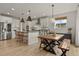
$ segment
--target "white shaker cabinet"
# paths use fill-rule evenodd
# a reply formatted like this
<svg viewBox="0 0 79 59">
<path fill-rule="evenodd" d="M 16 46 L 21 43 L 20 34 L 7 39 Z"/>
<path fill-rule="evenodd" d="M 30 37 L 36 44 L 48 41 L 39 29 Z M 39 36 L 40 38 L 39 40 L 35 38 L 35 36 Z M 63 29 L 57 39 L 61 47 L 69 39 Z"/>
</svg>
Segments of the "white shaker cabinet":
<svg viewBox="0 0 79 59">
<path fill-rule="evenodd" d="M 29 45 L 33 44 L 38 43 L 38 38 L 39 32 L 37 31 L 30 31 L 28 34 L 28 45 Z"/>
</svg>

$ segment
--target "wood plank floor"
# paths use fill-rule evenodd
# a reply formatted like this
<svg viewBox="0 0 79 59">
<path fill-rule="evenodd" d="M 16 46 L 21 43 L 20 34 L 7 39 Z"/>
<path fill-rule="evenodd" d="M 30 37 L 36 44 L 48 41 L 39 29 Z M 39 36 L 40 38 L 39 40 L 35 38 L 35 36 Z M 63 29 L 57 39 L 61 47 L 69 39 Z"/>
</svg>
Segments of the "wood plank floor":
<svg viewBox="0 0 79 59">
<path fill-rule="evenodd" d="M 54 55 L 49 52 L 47 52 L 41 49 L 39 49 L 39 42 L 38 44 L 30 45 L 29 46 L 26 44 L 21 43 L 17 42 L 16 41 L 15 39 L 11 39 L 11 40 L 0 41 L 0 56 L 56 56 Z M 70 51 L 68 52 L 67 53 L 68 56 L 78 56 L 79 54 L 79 48 L 72 45 L 70 47 Z M 61 50 L 56 47 L 53 49 L 57 50 L 55 52 L 58 54 L 56 55 L 60 55 L 61 54 Z"/>
</svg>

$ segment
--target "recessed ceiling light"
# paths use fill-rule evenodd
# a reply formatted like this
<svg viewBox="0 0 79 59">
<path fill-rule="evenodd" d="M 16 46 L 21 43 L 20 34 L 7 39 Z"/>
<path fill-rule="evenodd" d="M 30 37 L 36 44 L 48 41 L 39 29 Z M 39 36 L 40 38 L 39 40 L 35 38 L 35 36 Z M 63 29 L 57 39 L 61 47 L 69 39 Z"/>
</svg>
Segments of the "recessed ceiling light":
<svg viewBox="0 0 79 59">
<path fill-rule="evenodd" d="M 6 14 L 11 14 L 9 12 Z"/>
<path fill-rule="evenodd" d="M 27 12 L 27 15 L 29 15 L 29 12 Z"/>
<path fill-rule="evenodd" d="M 33 17 L 36 18 L 36 16 Z"/>
<path fill-rule="evenodd" d="M 12 8 L 10 9 L 13 11 L 16 9 Z"/>
</svg>

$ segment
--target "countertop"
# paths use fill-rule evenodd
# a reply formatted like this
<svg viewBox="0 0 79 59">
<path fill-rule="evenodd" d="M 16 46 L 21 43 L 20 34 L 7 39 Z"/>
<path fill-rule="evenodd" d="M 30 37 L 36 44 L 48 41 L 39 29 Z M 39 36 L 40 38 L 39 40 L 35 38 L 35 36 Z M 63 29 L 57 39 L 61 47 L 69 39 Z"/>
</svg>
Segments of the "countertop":
<svg viewBox="0 0 79 59">
<path fill-rule="evenodd" d="M 31 31 L 27 31 L 30 32 L 39 32 L 41 30 L 29 30 Z"/>
</svg>

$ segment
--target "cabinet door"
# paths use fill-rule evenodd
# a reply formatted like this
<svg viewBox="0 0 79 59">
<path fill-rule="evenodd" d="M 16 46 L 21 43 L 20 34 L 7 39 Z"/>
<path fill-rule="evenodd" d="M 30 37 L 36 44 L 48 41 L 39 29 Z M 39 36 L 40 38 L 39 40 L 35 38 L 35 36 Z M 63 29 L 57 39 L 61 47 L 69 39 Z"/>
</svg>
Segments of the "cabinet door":
<svg viewBox="0 0 79 59">
<path fill-rule="evenodd" d="M 28 43 L 29 45 L 32 44 L 38 43 L 38 38 L 39 32 L 30 32 L 29 34 Z"/>
<path fill-rule="evenodd" d="M 7 34 L 7 39 L 11 39 L 12 38 L 12 34 L 13 33 L 9 32 Z"/>
</svg>

